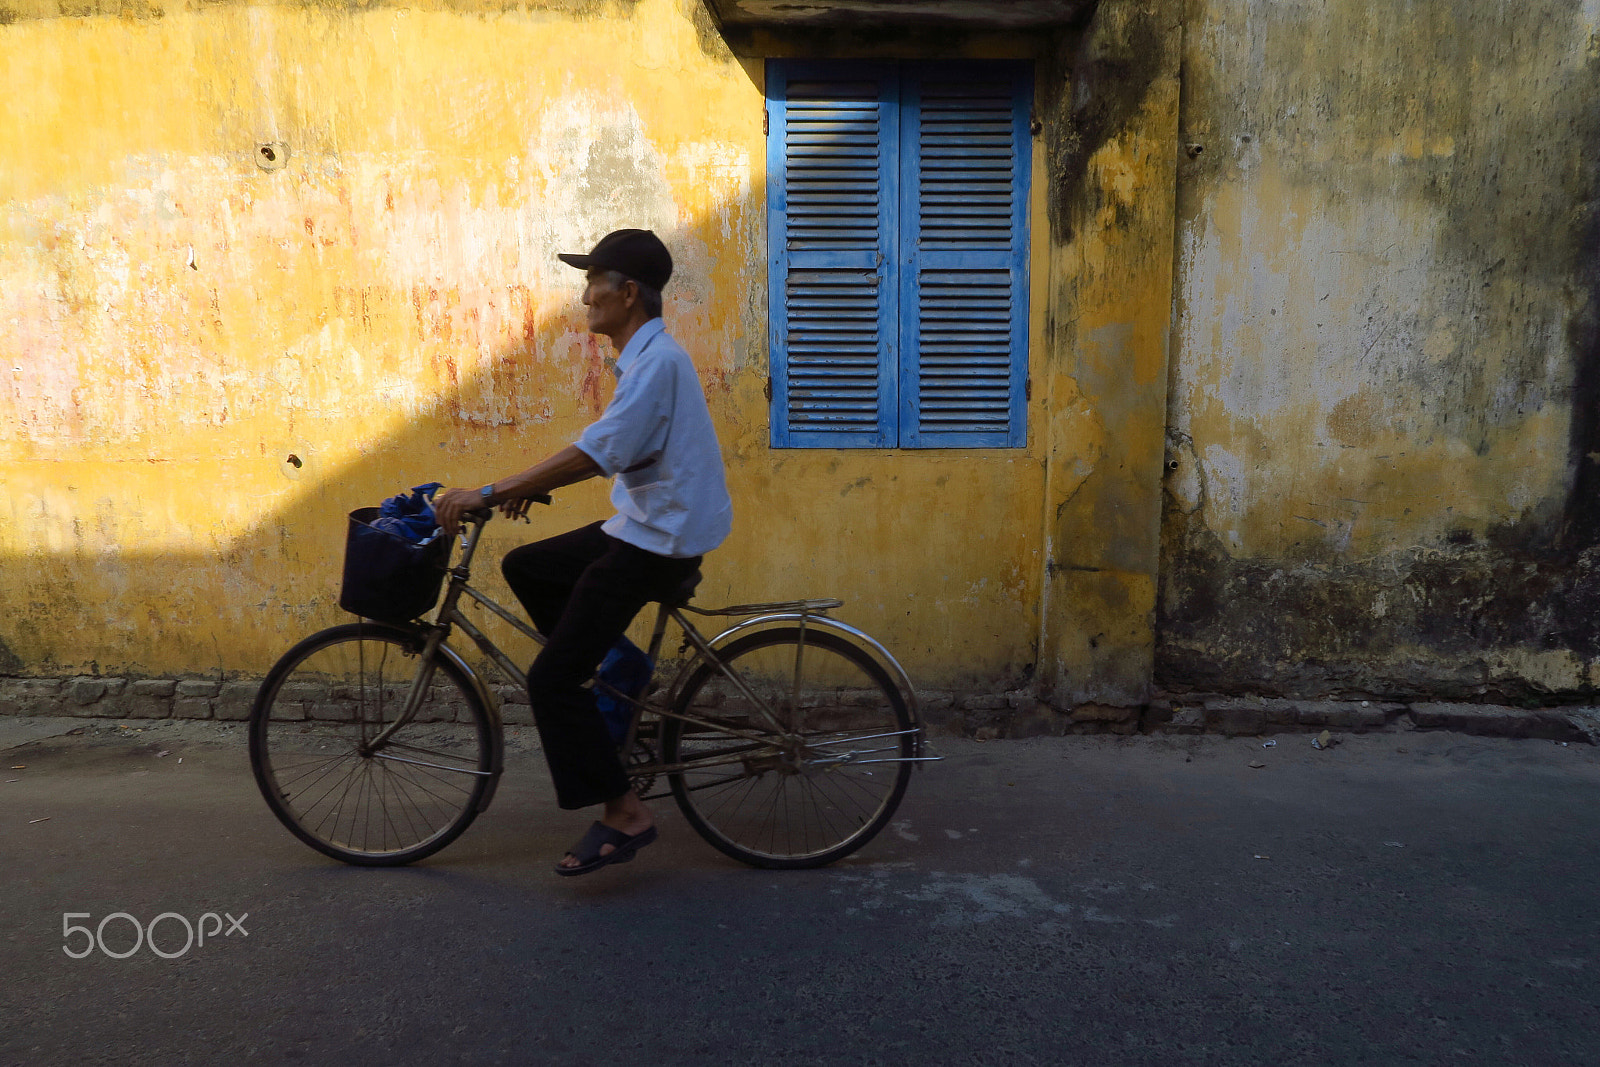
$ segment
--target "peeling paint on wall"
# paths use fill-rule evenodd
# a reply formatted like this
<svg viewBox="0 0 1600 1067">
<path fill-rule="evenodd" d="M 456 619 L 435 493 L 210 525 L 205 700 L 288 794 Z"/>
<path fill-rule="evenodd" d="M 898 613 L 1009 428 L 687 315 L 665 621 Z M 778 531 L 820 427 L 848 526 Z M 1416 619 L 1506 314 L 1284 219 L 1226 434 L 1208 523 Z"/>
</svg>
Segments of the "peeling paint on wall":
<svg viewBox="0 0 1600 1067">
<path fill-rule="evenodd" d="M 583 329 L 578 278 L 553 258 L 621 224 L 658 227 L 679 259 L 666 315 L 704 374 L 740 513 L 701 590 L 711 601 L 842 595 L 846 617 L 882 635 L 928 685 L 1009 688 L 1032 677 L 1053 702 L 1139 703 L 1153 686 L 1548 700 L 1593 691 L 1600 603 L 1600 207 L 1597 15 L 1593 0 L 1547 0 L 1515 12 L 1444 0 L 1384 8 L 1236 0 L 1103 0 L 1052 41 L 926 29 L 807 36 L 826 55 L 1039 55 L 1034 166 L 1029 442 L 1022 450 L 779 453 L 768 447 L 762 65 L 732 56 L 697 0 L 138 6 L 0 0 L 0 94 L 0 132 L 14 164 L 0 171 L 0 512 L 1 672 L 254 673 L 308 629 L 333 621 L 345 511 L 426 479 L 475 484 L 571 441 L 609 392 L 601 346 Z M 534 530 L 495 528 L 494 549 L 604 513 L 603 486 L 566 492 Z"/>
<path fill-rule="evenodd" d="M 1087 702 L 1135 704 L 1148 699 L 1155 639 L 1154 612 L 1159 553 L 1159 496 L 1166 411 L 1168 326 L 1172 296 L 1173 184 L 1178 101 L 1179 25 L 1160 4 L 1133 1 L 1099 3 L 1081 41 L 1064 42 L 1041 105 L 1050 162 L 1048 214 L 1058 246 L 1049 265 L 1049 328 L 1041 365 L 1047 403 L 1048 478 L 1044 499 L 1047 572 L 1043 604 L 1039 675 L 1042 694 L 1061 707 Z"/>
<path fill-rule="evenodd" d="M 600 343 L 583 328 L 580 275 L 555 259 L 622 224 L 657 227 L 678 260 L 665 315 L 703 373 L 740 505 L 734 536 L 707 566 L 706 600 L 745 601 L 839 594 L 849 602 L 843 616 L 884 636 L 926 684 L 1018 677 L 1036 655 L 1040 461 L 1033 455 L 774 454 L 766 443 L 764 273 L 763 94 L 758 74 L 707 39 L 703 11 L 685 0 L 411 5 L 216 4 L 149 14 L 36 5 L 0 24 L 0 95 L 29 106 L 0 110 L 0 132 L 15 163 L 0 174 L 0 453 L 8 472 L 0 503 L 0 576 L 7 591 L 1 672 L 159 674 L 260 672 L 297 637 L 334 621 L 345 512 L 427 479 L 474 485 L 569 443 L 611 393 Z M 493 551 L 606 514 L 604 485 L 570 489 L 530 527 L 493 527 Z M 995 535 L 974 542 L 956 528 L 910 526 L 904 515 L 958 513 Z"/>
<path fill-rule="evenodd" d="M 1338 3 L 1315 9 L 1233 0 L 1199 0 L 1188 9 L 1182 140 L 1192 147 L 1179 172 L 1179 269 L 1158 672 L 1166 685 L 1244 687 L 1309 696 L 1344 689 L 1393 694 L 1498 692 L 1510 699 L 1549 699 L 1590 690 L 1594 647 L 1593 508 L 1574 507 L 1574 485 L 1593 481 L 1595 346 L 1597 156 L 1600 150 L 1592 18 L 1583 2 L 1551 2 L 1510 11 L 1440 0 L 1390 9 Z"/>
</svg>

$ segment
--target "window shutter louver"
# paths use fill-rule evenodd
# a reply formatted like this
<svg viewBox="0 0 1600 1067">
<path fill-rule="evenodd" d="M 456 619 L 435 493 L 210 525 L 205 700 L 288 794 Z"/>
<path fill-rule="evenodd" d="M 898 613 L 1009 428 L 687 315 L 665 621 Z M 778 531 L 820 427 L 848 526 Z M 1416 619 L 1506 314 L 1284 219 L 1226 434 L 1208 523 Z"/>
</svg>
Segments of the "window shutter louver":
<svg viewBox="0 0 1600 1067">
<path fill-rule="evenodd" d="M 1029 172 L 1031 75 L 1025 63 L 977 62 L 874 64 L 783 60 L 768 64 L 769 294 L 773 445 L 777 447 L 1020 447 L 1026 443 L 1027 313 L 1027 192 Z"/>
<path fill-rule="evenodd" d="M 896 337 L 892 315 L 897 275 L 893 254 L 896 175 L 892 166 L 899 133 L 899 111 L 892 69 L 857 67 L 846 78 L 791 63 L 769 78 L 769 174 L 775 185 L 771 199 L 770 314 L 774 360 L 772 425 L 774 445 L 808 447 L 884 447 L 894 445 L 894 415 L 897 406 Z"/>
<path fill-rule="evenodd" d="M 906 69 L 903 86 L 901 243 L 904 262 L 901 338 L 908 348 L 902 368 L 900 444 L 909 447 L 1005 447 L 1025 444 L 1025 401 L 1027 320 L 1025 191 L 1030 149 L 1027 84 L 1015 69 L 965 67 L 958 75 L 920 66 Z"/>
</svg>

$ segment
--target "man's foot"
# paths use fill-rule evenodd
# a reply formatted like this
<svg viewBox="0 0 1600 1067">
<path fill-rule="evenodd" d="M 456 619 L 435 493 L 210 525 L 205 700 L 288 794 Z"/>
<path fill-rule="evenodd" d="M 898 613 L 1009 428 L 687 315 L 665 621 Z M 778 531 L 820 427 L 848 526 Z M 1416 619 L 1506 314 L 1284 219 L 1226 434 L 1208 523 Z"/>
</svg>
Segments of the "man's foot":
<svg viewBox="0 0 1600 1067">
<path fill-rule="evenodd" d="M 555 867 L 557 875 L 574 876 L 589 873 L 606 865 L 631 861 L 640 849 L 655 841 L 658 835 L 654 825 L 648 825 L 640 832 L 630 835 L 599 821 L 595 821 L 581 840 Z"/>
<path fill-rule="evenodd" d="M 592 825 L 581 842 L 565 855 L 555 868 L 558 874 L 586 873 L 612 862 L 626 862 L 639 849 L 656 840 L 653 815 L 632 790 L 607 803 L 602 818 Z M 614 850 L 629 849 L 626 857 L 611 859 Z"/>
</svg>

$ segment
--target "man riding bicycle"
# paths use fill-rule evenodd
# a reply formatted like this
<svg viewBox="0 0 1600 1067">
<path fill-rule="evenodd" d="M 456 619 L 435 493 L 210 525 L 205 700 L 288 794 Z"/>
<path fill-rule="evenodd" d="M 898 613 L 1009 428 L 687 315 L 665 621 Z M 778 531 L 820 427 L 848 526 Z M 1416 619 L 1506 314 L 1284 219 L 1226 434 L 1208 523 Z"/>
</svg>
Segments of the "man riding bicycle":
<svg viewBox="0 0 1600 1067">
<path fill-rule="evenodd" d="M 731 528 L 731 508 L 721 454 L 698 375 L 683 348 L 664 330 L 661 291 L 672 274 L 672 257 L 655 233 L 628 228 L 608 234 L 587 255 L 561 254 L 561 261 L 586 271 L 587 326 L 616 346 L 616 391 L 600 418 L 584 430 L 578 441 L 533 466 L 475 489 L 442 489 L 434 499 L 435 512 L 447 535 L 454 536 L 464 511 L 498 505 L 504 514 L 520 518 L 532 496 L 601 475 L 614 478 L 612 518 L 512 550 L 501 564 L 507 582 L 548 642 L 527 672 L 529 696 L 560 807 L 571 810 L 603 803 L 604 813 L 554 868 L 560 875 L 580 875 L 629 858 L 657 838 L 652 814 L 630 787 L 610 733 L 585 683 L 645 603 L 666 598 L 695 574 L 703 555 L 722 543 Z"/>
</svg>

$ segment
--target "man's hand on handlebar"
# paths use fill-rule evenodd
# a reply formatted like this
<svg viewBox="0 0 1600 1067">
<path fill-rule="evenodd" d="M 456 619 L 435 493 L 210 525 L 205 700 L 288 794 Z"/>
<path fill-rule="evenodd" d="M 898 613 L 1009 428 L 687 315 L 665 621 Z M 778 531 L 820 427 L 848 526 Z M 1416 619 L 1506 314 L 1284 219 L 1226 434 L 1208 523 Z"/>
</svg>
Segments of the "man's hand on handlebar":
<svg viewBox="0 0 1600 1067">
<path fill-rule="evenodd" d="M 479 489 L 449 489 L 438 492 L 433 501 L 436 517 L 447 535 L 454 536 L 465 513 L 488 506 L 497 506 L 509 518 L 525 518 L 530 502 L 550 503 L 550 490 L 602 475 L 603 471 L 595 461 L 575 445 L 568 445 L 559 452 L 518 474 L 498 479 L 490 484 L 500 490 L 487 502 Z"/>
<path fill-rule="evenodd" d="M 521 519 L 528 522 L 526 515 L 531 505 L 536 501 L 532 498 L 522 498 L 509 500 L 499 505 L 501 515 L 509 519 Z M 548 503 L 549 499 L 547 495 L 542 502 Z"/>
<path fill-rule="evenodd" d="M 482 495 L 475 489 L 444 489 L 436 493 L 433 499 L 433 507 L 436 518 L 446 536 L 453 537 L 459 530 L 461 518 L 466 512 L 482 506 Z"/>
<path fill-rule="evenodd" d="M 485 508 L 480 490 L 468 489 L 446 489 L 438 492 L 433 499 L 433 508 L 437 519 L 446 536 L 453 537 L 459 530 L 462 517 L 468 512 Z M 549 494 L 541 494 L 504 501 L 498 505 L 498 509 L 506 518 L 526 520 L 526 513 L 533 502 L 550 503 Z"/>
</svg>

